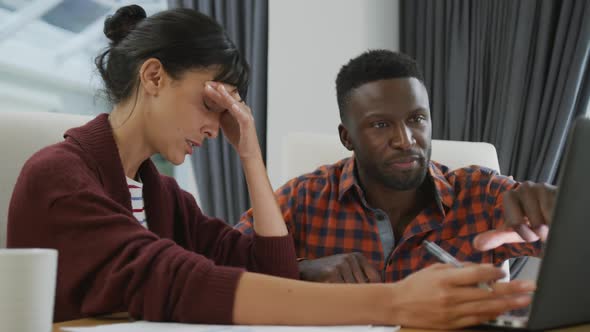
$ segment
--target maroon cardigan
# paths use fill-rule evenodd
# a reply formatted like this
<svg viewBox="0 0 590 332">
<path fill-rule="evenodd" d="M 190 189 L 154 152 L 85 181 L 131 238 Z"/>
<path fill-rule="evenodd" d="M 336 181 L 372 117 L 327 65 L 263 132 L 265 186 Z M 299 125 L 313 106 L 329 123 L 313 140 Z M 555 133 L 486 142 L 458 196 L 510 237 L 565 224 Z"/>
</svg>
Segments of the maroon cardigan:
<svg viewBox="0 0 590 332">
<path fill-rule="evenodd" d="M 8 213 L 8 246 L 54 248 L 59 251 L 59 260 L 54 321 L 60 321 L 110 313 L 127 311 L 132 317 L 155 321 L 168 321 L 214 323 L 231 323 L 237 284 L 244 268 L 250 271 L 292 278 L 298 277 L 295 251 L 291 236 L 277 237 L 245 236 L 219 220 L 204 215 L 191 195 L 181 190 L 173 179 L 159 174 L 151 161 L 147 160 L 140 166 L 139 173 L 144 185 L 144 200 L 149 231 L 141 226 L 132 214 L 131 201 L 122 165 L 107 114 L 103 114 L 81 127 L 68 130 L 64 136 L 66 141 L 45 148 L 33 155 L 23 167 L 14 190 Z"/>
</svg>

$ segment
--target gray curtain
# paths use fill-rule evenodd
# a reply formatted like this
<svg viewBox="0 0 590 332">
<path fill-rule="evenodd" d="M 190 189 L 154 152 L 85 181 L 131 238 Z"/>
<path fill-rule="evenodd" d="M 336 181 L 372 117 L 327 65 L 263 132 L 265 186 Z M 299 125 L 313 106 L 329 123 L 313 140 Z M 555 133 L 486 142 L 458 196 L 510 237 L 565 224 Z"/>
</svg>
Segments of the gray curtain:
<svg viewBox="0 0 590 332">
<path fill-rule="evenodd" d="M 253 112 L 256 124 L 257 132 L 264 158 L 266 158 L 266 131 L 267 71 L 268 0 L 209 0 L 177 1 L 169 0 L 169 8 L 180 7 L 195 9 L 217 20 L 225 29 L 227 33 L 245 57 L 251 68 L 250 83 L 247 95 L 245 99 Z M 250 207 L 249 198 L 245 179 L 239 158 L 229 143 L 221 135 L 216 139 L 207 141 L 192 157 L 202 208 L 206 214 L 220 218 L 231 224 L 235 224 L 242 213 Z"/>
<path fill-rule="evenodd" d="M 401 51 L 413 56 L 423 68 L 431 105 L 434 138 L 490 142 L 497 147 L 502 174 L 511 174 L 518 180 L 526 180 L 554 182 L 569 128 L 574 118 L 585 113 L 590 95 L 590 72 L 588 68 L 590 44 L 590 0 L 401 0 Z"/>
</svg>

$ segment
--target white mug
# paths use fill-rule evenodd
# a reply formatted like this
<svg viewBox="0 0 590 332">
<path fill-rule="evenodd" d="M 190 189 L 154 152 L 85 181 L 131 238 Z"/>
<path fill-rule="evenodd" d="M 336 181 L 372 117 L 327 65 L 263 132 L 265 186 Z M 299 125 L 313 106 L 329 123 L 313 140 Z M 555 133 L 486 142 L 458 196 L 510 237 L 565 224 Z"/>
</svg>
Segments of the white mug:
<svg viewBox="0 0 590 332">
<path fill-rule="evenodd" d="M 0 249 L 0 331 L 37 332 L 52 332 L 52 327 L 57 269 L 57 250 L 51 249 Z"/>
</svg>

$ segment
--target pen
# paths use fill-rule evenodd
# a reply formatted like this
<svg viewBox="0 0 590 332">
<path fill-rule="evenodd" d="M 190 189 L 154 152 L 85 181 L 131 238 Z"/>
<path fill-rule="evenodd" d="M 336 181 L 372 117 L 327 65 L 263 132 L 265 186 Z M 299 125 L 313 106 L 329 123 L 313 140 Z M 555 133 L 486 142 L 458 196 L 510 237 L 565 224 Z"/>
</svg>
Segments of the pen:
<svg viewBox="0 0 590 332">
<path fill-rule="evenodd" d="M 424 239 L 423 243 L 426 250 L 440 261 L 444 263 L 450 264 L 458 268 L 462 268 L 465 266 L 454 257 L 443 249 L 434 243 Z M 489 291 L 494 291 L 488 284 L 484 282 L 478 283 L 478 287 L 485 289 Z"/>
</svg>

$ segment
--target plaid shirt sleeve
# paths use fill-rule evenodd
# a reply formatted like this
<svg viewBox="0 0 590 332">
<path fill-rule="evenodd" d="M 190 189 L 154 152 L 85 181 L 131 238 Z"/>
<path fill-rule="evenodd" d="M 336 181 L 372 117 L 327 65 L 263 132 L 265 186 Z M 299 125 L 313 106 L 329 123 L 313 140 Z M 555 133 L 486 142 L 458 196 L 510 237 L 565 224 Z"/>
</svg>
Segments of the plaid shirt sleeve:
<svg viewBox="0 0 590 332">
<path fill-rule="evenodd" d="M 498 176 L 494 176 L 491 180 L 488 187 L 488 193 L 491 201 L 493 202 L 490 206 L 490 214 L 492 221 L 492 225 L 493 229 L 496 229 L 504 224 L 505 220 L 504 218 L 503 197 L 502 193 L 509 190 L 515 189 L 519 186 L 518 182 L 514 181 L 512 177 Z M 520 243 L 506 244 L 494 249 L 494 264 L 500 264 L 508 258 L 522 256 L 539 256 L 541 251 L 541 241 L 530 243 Z"/>
<path fill-rule="evenodd" d="M 293 212 L 296 208 L 296 199 L 298 183 L 299 183 L 298 178 L 294 178 L 278 189 L 275 193 L 276 198 L 280 208 L 289 233 L 293 235 L 293 225 L 292 220 L 293 216 Z M 234 227 L 243 233 L 247 234 L 251 234 L 254 232 L 253 228 L 254 220 L 252 208 L 243 213 L 238 224 Z"/>
<path fill-rule="evenodd" d="M 251 208 L 244 212 L 240 218 L 240 221 L 233 227 L 236 229 L 245 234 L 252 234 L 253 232 L 253 209 Z"/>
</svg>

